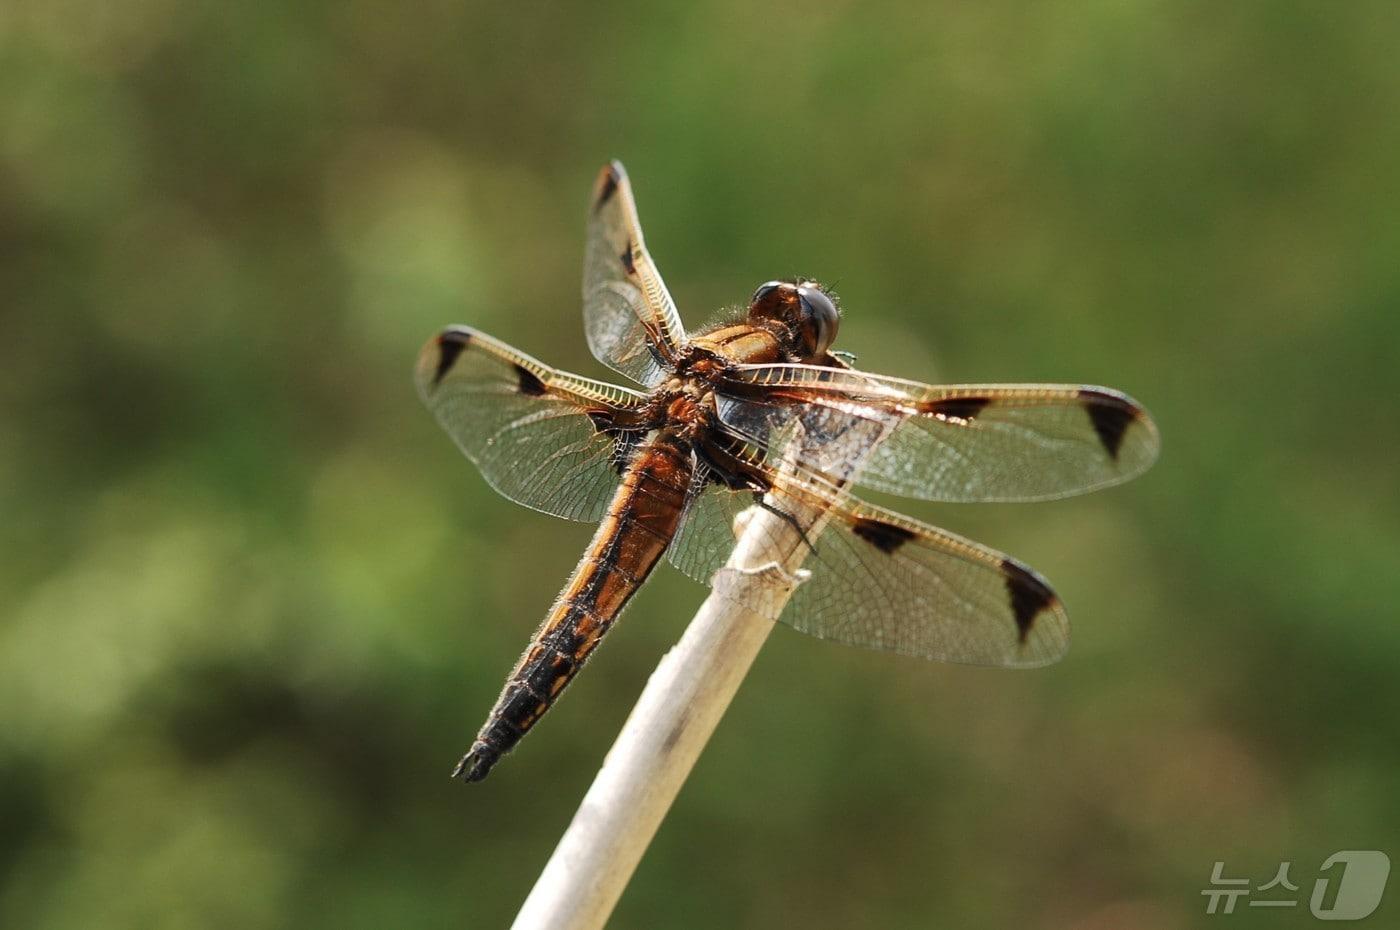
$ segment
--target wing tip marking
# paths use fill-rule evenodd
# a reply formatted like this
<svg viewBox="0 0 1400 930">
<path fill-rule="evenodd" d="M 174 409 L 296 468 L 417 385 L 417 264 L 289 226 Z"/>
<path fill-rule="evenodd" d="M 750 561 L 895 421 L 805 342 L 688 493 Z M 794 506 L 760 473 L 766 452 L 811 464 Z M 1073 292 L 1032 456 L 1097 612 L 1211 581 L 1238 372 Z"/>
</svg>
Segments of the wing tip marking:
<svg viewBox="0 0 1400 930">
<path fill-rule="evenodd" d="M 620 162 L 613 160 L 602 168 L 595 188 L 594 205 L 595 210 L 599 209 L 610 201 L 626 178 L 626 174 Z"/>
<path fill-rule="evenodd" d="M 435 389 L 451 370 L 458 358 L 471 342 L 473 333 L 469 329 L 453 327 L 445 330 L 437 336 L 438 357 L 432 380 L 432 385 Z"/>
<path fill-rule="evenodd" d="M 1013 614 L 1018 631 L 1018 642 L 1024 646 L 1039 614 L 1047 610 L 1053 610 L 1058 602 L 1056 595 L 1042 579 L 1031 570 L 1009 558 L 1004 558 L 1000 566 L 1004 577 Z"/>
<path fill-rule="evenodd" d="M 1090 419 L 1096 434 L 1105 450 L 1114 461 L 1118 459 L 1124 437 L 1129 426 L 1142 417 L 1141 408 L 1125 397 L 1099 389 L 1085 388 L 1079 391 L 1079 397 Z"/>
</svg>

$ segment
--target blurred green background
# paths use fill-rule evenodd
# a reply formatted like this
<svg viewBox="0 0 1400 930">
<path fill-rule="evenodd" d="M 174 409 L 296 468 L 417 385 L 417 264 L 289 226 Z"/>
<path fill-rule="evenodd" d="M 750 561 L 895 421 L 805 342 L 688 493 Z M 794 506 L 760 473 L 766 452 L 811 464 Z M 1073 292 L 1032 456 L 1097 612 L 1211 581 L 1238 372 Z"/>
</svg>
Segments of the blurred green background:
<svg viewBox="0 0 1400 930">
<path fill-rule="evenodd" d="M 410 386 L 416 348 L 443 323 L 468 322 L 560 367 L 602 376 L 583 342 L 577 290 L 589 185 L 609 156 L 628 164 L 651 247 L 688 321 L 696 325 L 774 276 L 803 273 L 836 285 L 847 311 L 840 344 L 872 370 L 930 381 L 1086 381 L 1128 390 L 1153 411 L 1165 438 L 1163 459 L 1141 480 L 1103 494 L 1037 506 L 899 506 L 1024 558 L 1055 581 L 1077 626 L 1074 651 L 1060 666 L 1025 674 L 966 669 L 861 652 L 776 631 L 616 911 L 614 927 L 1268 928 L 1315 925 L 1306 908 L 1204 916 L 1212 863 L 1263 885 L 1287 858 L 1305 900 L 1322 859 L 1341 848 L 1400 851 L 1400 505 L 1395 467 L 1400 446 L 1400 16 L 1392 2 L 695 4 L 204 3 L 10 0 L 0 7 L 0 922 L 14 928 L 498 927 L 509 924 L 653 666 L 701 601 L 704 589 L 662 568 L 566 698 L 486 783 L 467 788 L 446 778 L 591 533 L 498 499 L 434 425 Z M 1371 923 L 1396 922 L 1399 887 Z"/>
</svg>

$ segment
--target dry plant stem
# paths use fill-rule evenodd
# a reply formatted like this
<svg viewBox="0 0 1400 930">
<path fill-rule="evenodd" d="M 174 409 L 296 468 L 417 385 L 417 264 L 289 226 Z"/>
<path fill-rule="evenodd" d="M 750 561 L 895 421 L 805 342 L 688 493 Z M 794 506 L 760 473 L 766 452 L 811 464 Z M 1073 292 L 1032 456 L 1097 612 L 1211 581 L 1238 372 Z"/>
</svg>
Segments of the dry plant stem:
<svg viewBox="0 0 1400 930">
<path fill-rule="evenodd" d="M 807 548 L 792 524 L 765 510 L 751 508 L 728 566 L 715 575 L 714 588 L 679 642 L 659 663 L 573 819 L 513 924 L 515 930 L 590 930 L 603 927 L 656 830 L 751 665 L 799 578 L 799 566 Z M 811 537 L 820 531 L 821 514 L 796 515 Z"/>
</svg>

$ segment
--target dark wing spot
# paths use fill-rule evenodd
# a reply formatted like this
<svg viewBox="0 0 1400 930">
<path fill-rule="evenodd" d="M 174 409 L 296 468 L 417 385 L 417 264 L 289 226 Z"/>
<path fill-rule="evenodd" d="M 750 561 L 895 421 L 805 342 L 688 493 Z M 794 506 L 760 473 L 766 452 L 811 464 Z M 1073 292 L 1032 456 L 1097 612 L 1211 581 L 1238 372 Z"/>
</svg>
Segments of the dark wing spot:
<svg viewBox="0 0 1400 930">
<path fill-rule="evenodd" d="M 852 529 L 856 535 L 886 554 L 891 554 L 917 535 L 912 531 L 900 526 L 869 518 L 858 518 Z"/>
<path fill-rule="evenodd" d="M 965 421 L 972 421 L 990 402 L 990 398 L 980 397 L 963 397 L 959 398 L 947 398 L 928 402 L 920 407 L 920 412 L 944 419 L 953 419 Z"/>
<path fill-rule="evenodd" d="M 535 375 L 527 369 L 518 364 L 514 366 L 518 379 L 519 390 L 525 395 L 537 397 L 546 394 L 546 388 L 543 382 Z"/>
<path fill-rule="evenodd" d="M 1010 559 L 1004 559 L 1001 564 L 1018 633 L 1018 642 L 1025 642 L 1038 614 L 1052 605 L 1056 599 L 1052 590 L 1037 576 L 1027 568 Z"/>
<path fill-rule="evenodd" d="M 635 275 L 635 267 L 632 249 L 630 243 L 628 249 L 622 253 L 620 257 L 623 265 L 628 275 Z"/>
<path fill-rule="evenodd" d="M 469 344 L 471 337 L 471 333 L 460 330 L 446 330 L 438 336 L 439 357 L 433 380 L 434 388 L 438 385 L 451 369 L 462 352 Z"/>
<path fill-rule="evenodd" d="M 1082 389 L 1079 393 L 1097 436 L 1110 457 L 1116 460 L 1127 428 L 1137 418 L 1137 411 L 1133 405 L 1122 398 L 1105 392 L 1091 389 Z"/>
<path fill-rule="evenodd" d="M 595 202 L 594 209 L 599 209 L 614 196 L 619 186 L 619 179 L 620 173 L 615 163 L 606 167 Z"/>
</svg>

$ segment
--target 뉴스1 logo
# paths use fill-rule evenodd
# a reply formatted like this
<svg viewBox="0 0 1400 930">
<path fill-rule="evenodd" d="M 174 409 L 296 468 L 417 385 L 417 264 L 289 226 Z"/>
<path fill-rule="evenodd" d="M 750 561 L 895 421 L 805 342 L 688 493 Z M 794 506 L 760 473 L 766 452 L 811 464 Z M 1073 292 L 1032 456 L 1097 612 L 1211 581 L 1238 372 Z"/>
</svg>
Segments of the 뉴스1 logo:
<svg viewBox="0 0 1400 930">
<path fill-rule="evenodd" d="M 1312 915 L 1321 920 L 1338 921 L 1356 921 L 1371 915 L 1380 904 L 1390 872 L 1390 860 L 1384 852 L 1349 850 L 1333 854 L 1321 865 L 1307 901 Z M 1210 879 L 1212 887 L 1201 892 L 1207 899 L 1206 914 L 1233 914 L 1238 899 L 1250 897 L 1252 891 L 1269 892 L 1270 896 L 1248 900 L 1248 907 L 1288 908 L 1300 905 L 1296 894 L 1289 898 L 1285 893 L 1298 893 L 1302 887 L 1290 881 L 1291 861 L 1280 862 L 1276 875 L 1268 882 L 1250 889 L 1250 878 L 1224 878 L 1224 862 L 1216 861 Z"/>
</svg>

